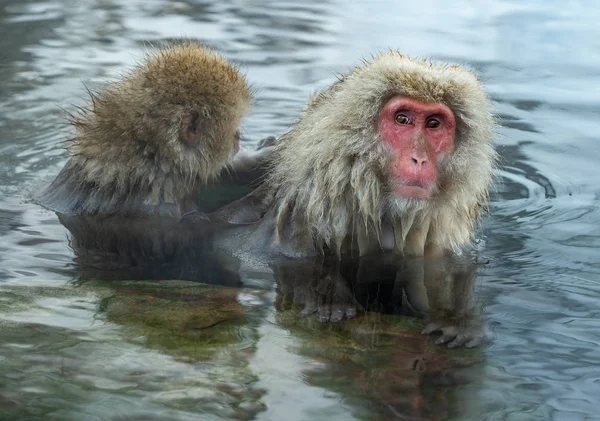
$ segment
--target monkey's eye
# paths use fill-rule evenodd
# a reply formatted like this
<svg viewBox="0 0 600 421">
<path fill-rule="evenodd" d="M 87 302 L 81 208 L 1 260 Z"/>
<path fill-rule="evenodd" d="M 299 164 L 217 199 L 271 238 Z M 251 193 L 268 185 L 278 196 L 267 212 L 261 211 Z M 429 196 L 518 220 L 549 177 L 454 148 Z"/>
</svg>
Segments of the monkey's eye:
<svg viewBox="0 0 600 421">
<path fill-rule="evenodd" d="M 409 123 L 411 122 L 410 118 L 403 114 L 397 114 L 395 117 L 396 124 L 397 123 L 403 125 L 411 124 Z"/>
<path fill-rule="evenodd" d="M 438 128 L 441 124 L 439 120 L 435 118 L 429 118 L 426 123 L 426 127 L 432 129 Z"/>
</svg>

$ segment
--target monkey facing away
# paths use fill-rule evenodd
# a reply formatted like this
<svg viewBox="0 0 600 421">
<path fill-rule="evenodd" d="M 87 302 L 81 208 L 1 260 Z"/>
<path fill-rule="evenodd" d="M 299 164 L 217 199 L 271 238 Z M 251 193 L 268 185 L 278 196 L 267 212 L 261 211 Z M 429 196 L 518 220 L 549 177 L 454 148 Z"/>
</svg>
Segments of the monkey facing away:
<svg viewBox="0 0 600 421">
<path fill-rule="evenodd" d="M 192 233 L 179 222 L 182 215 L 193 210 L 208 211 L 227 200 L 231 201 L 246 194 L 254 181 L 261 176 L 261 165 L 270 154 L 269 138 L 259 151 L 240 151 L 240 122 L 250 107 L 251 91 L 245 78 L 236 67 L 205 46 L 190 41 L 161 48 L 150 54 L 135 68 L 120 80 L 109 84 L 91 96 L 90 105 L 70 117 L 77 134 L 69 142 L 70 157 L 58 176 L 37 198 L 39 203 L 56 212 L 60 221 L 70 232 L 70 242 L 80 267 L 128 269 L 123 276 L 130 278 L 155 278 L 168 274 L 200 280 L 199 271 L 176 268 L 176 262 L 194 260 L 214 230 L 211 224 L 206 223 Z M 216 187 L 228 192 L 229 197 L 219 197 L 210 190 Z M 107 277 L 118 278 L 119 273 L 110 273 Z M 164 272 L 165 263 L 172 271 Z M 245 215 L 253 220 L 258 218 L 254 215 Z"/>
<path fill-rule="evenodd" d="M 416 61 L 391 50 L 356 68 L 310 101 L 298 123 L 288 132 L 279 138 L 269 174 L 262 189 L 268 190 L 268 209 L 249 241 L 262 243 L 271 253 L 292 257 L 319 255 L 364 255 L 382 250 L 392 250 L 405 255 L 439 255 L 459 250 L 470 242 L 481 212 L 485 208 L 496 155 L 492 143 L 496 128 L 489 98 L 474 74 L 461 66 L 436 65 L 427 61 Z M 234 203 L 221 212 L 227 213 L 239 205 Z"/>
<path fill-rule="evenodd" d="M 63 214 L 90 215 L 165 215 L 179 216 L 193 209 L 194 194 L 225 173 L 239 147 L 241 120 L 249 108 L 251 100 L 251 91 L 244 77 L 238 69 L 210 49 L 194 42 L 186 42 L 161 48 L 147 56 L 145 60 L 121 80 L 109 84 L 96 93 L 91 94 L 91 102 L 88 108 L 81 108 L 71 121 L 77 132 L 69 146 L 70 158 L 58 176 L 38 197 L 38 201 L 44 206 Z M 232 173 L 236 172 L 236 159 L 241 171 L 252 171 L 256 163 L 263 158 L 264 153 L 255 159 L 239 153 L 234 159 Z"/>
</svg>

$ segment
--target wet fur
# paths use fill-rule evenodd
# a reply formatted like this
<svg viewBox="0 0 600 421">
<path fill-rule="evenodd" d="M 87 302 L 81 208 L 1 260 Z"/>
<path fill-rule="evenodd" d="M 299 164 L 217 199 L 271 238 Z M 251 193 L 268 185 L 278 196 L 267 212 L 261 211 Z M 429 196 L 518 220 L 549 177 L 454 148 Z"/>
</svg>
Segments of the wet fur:
<svg viewBox="0 0 600 421">
<path fill-rule="evenodd" d="M 44 206 L 60 213 L 89 215 L 100 214 L 180 214 L 190 195 L 216 178 L 229 162 L 234 150 L 233 140 L 241 119 L 250 105 L 251 93 L 246 80 L 239 70 L 210 49 L 194 42 L 185 42 L 158 49 L 121 80 L 109 84 L 96 93 L 92 93 L 90 105 L 72 116 L 71 121 L 76 130 L 76 136 L 69 141 L 70 158 L 54 182 L 36 198 Z M 191 115 L 200 117 L 199 137 L 196 145 L 190 146 L 180 140 L 183 120 Z"/>
<path fill-rule="evenodd" d="M 481 212 L 486 206 L 489 186 L 496 157 L 492 144 L 497 129 L 490 101 L 477 78 L 471 71 L 459 66 L 437 65 L 430 62 L 413 60 L 393 50 L 375 57 L 354 69 L 325 91 L 312 98 L 296 126 L 279 139 L 279 146 L 267 181 L 273 198 L 271 208 L 259 230 L 270 230 L 270 244 L 284 254 L 297 256 L 327 253 L 363 255 L 386 246 L 391 235 L 391 247 L 402 253 L 422 255 L 425 248 L 432 245 L 439 250 L 458 250 L 470 241 Z M 438 102 L 446 105 L 454 112 L 457 124 L 454 152 L 440 166 L 437 192 L 431 200 L 423 201 L 394 198 L 389 180 L 391 152 L 378 138 L 378 115 L 387 101 L 398 94 L 427 103 Z"/>
</svg>

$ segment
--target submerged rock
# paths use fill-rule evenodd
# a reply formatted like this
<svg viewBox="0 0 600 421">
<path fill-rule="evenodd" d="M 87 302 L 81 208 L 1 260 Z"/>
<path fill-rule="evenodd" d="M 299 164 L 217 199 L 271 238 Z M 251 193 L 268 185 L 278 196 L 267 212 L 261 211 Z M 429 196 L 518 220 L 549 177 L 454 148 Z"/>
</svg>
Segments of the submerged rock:
<svg viewBox="0 0 600 421">
<path fill-rule="evenodd" d="M 316 317 L 299 317 L 297 311 L 289 310 L 277 313 L 277 321 L 289 329 L 293 336 L 300 339 L 295 352 L 320 363 L 303 373 L 307 383 L 330 390 L 343 396 L 346 403 L 354 406 L 358 412 L 371 408 L 365 416 L 373 420 L 401 419 L 422 420 L 442 420 L 454 415 L 457 408 L 451 402 L 458 387 L 476 381 L 479 376 L 466 373 L 465 368 L 477 370 L 483 360 L 483 354 L 480 349 L 449 349 L 435 344 L 431 338 L 420 333 L 424 325 L 421 319 L 410 317 L 368 312 L 356 318 L 335 324 L 319 322 Z"/>
<path fill-rule="evenodd" d="M 100 308 L 108 320 L 123 326 L 127 329 L 130 340 L 142 343 L 146 346 L 171 354 L 196 360 L 209 358 L 222 347 L 242 340 L 243 336 L 239 332 L 247 322 L 245 315 L 252 307 L 238 303 L 239 289 L 208 285 L 185 281 L 123 281 L 109 283 L 114 291 L 112 295 L 103 299 Z"/>
</svg>

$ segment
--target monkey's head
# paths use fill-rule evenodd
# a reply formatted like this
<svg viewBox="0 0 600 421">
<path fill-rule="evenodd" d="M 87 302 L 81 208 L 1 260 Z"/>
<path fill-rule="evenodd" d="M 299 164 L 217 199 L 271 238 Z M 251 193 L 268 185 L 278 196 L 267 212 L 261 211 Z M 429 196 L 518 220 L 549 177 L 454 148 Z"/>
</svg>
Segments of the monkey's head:
<svg viewBox="0 0 600 421">
<path fill-rule="evenodd" d="M 473 219 L 478 219 L 479 211 L 485 204 L 495 158 L 492 142 L 496 128 L 489 99 L 473 73 L 459 66 L 439 65 L 411 59 L 392 51 L 378 56 L 340 78 L 333 86 L 310 101 L 300 122 L 282 138 L 270 181 L 278 191 L 280 220 L 291 204 L 294 210 L 292 217 L 308 225 L 318 243 L 339 247 L 352 236 L 367 238 L 379 235 L 383 223 L 391 224 L 396 232 L 396 247 L 401 248 L 409 230 L 426 225 L 428 240 L 452 247 L 467 243 L 473 231 Z"/>
<path fill-rule="evenodd" d="M 193 42 L 186 42 L 158 49 L 152 53 L 121 81 L 109 85 L 93 95 L 90 108 L 73 118 L 78 134 L 74 141 L 73 154 L 86 160 L 85 170 L 86 178 L 100 184 L 109 184 L 113 187 L 135 183 L 141 187 L 159 184 L 163 181 L 173 183 L 174 195 L 189 190 L 197 183 L 204 183 L 219 174 L 239 147 L 239 125 L 250 104 L 251 92 L 245 78 L 236 67 L 208 48 Z"/>
</svg>

